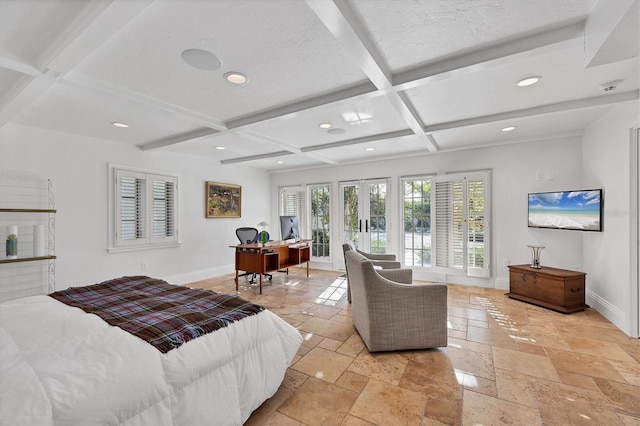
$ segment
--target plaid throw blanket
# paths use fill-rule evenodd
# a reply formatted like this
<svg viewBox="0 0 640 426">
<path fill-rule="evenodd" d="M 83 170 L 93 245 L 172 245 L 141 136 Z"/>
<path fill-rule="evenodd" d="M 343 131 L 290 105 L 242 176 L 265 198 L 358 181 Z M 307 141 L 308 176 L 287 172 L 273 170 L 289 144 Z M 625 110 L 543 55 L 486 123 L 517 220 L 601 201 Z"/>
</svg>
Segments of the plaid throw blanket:
<svg viewBox="0 0 640 426">
<path fill-rule="evenodd" d="M 118 327 L 146 341 L 164 353 L 193 339 L 226 326 L 231 323 L 264 310 L 264 307 L 252 303 L 232 294 L 217 293 L 210 290 L 196 289 L 169 284 L 164 281 L 144 276 L 132 276 L 119 278 L 84 287 L 77 287 L 52 293 L 51 297 L 70 306 L 77 307 L 88 313 L 96 314 L 110 325 Z"/>
</svg>

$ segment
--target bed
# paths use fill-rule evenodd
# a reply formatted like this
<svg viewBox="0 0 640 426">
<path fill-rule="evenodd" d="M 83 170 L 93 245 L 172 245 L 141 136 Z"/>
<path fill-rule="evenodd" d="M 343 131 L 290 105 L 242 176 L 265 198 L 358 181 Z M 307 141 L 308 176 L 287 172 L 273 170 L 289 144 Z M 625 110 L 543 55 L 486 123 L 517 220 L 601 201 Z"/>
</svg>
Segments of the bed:
<svg viewBox="0 0 640 426">
<path fill-rule="evenodd" d="M 76 307 L 69 306 L 47 295 L 39 295 L 0 303 L 0 425 L 80 425 L 97 424 L 148 425 L 242 425 L 253 411 L 276 392 L 284 377 L 285 372 L 303 340 L 298 331 L 276 315 L 265 309 L 211 332 L 184 342 L 165 353 L 142 339 Z"/>
</svg>

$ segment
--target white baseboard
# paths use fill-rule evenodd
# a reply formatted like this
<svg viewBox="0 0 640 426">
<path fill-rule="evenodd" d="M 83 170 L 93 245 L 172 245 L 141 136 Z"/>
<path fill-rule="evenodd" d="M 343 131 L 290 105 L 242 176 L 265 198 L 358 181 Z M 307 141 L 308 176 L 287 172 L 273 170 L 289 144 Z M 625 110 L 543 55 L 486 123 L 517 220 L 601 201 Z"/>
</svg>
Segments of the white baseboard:
<svg viewBox="0 0 640 426">
<path fill-rule="evenodd" d="M 507 277 L 496 277 L 494 287 L 497 289 L 509 291 L 509 278 Z"/>
<path fill-rule="evenodd" d="M 586 299 L 585 303 L 598 312 L 627 334 L 629 334 L 629 330 L 627 330 L 627 320 L 624 312 L 594 292 L 586 288 Z"/>
<path fill-rule="evenodd" d="M 230 264 L 214 268 L 189 272 L 165 277 L 161 278 L 172 284 L 182 285 L 227 274 L 234 272 L 234 265 Z"/>
</svg>

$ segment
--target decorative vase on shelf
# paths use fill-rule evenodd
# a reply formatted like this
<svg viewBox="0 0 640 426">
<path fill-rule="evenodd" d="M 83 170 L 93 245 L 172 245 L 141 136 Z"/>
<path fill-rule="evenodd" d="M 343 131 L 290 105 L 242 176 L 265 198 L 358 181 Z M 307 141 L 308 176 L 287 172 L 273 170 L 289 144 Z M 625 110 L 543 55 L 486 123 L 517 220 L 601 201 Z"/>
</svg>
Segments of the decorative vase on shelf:
<svg viewBox="0 0 640 426">
<path fill-rule="evenodd" d="M 7 259 L 17 259 L 18 231 L 18 226 L 8 226 L 7 229 L 6 252 Z"/>
<path fill-rule="evenodd" d="M 540 255 L 541 251 L 546 247 L 544 246 L 540 246 L 528 245 L 532 253 L 532 259 L 531 268 L 537 269 L 541 269 L 542 268 L 540 264 Z"/>
</svg>

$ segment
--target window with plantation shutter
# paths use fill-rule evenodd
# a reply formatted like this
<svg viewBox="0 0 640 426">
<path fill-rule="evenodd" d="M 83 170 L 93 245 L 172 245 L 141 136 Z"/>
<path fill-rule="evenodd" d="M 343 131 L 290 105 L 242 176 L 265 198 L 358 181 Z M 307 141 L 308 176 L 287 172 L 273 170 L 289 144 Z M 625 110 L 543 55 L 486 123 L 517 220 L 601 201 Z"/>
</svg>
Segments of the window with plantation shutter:
<svg viewBox="0 0 640 426">
<path fill-rule="evenodd" d="M 304 198 L 305 193 L 303 187 L 285 187 L 280 189 L 280 216 L 298 216 L 299 220 L 302 220 L 304 209 Z"/>
<path fill-rule="evenodd" d="M 489 264 L 490 242 L 488 229 L 489 205 L 488 189 L 489 185 L 489 172 L 470 172 L 438 176 L 434 177 L 433 205 L 434 213 L 434 222 L 432 226 L 432 245 L 435 256 L 435 272 L 454 274 L 464 274 L 468 276 L 483 277 L 489 277 Z"/>
<path fill-rule="evenodd" d="M 178 244 L 177 198 L 178 184 L 178 178 L 174 176 L 146 172 L 133 169 L 120 168 L 112 166 L 111 171 L 113 186 L 112 190 L 113 194 L 110 225 L 113 237 L 109 249 L 111 251 L 171 246 Z"/>
<path fill-rule="evenodd" d="M 300 231 L 305 236 L 306 222 L 307 224 L 305 213 L 305 188 L 301 186 L 297 186 L 293 187 L 281 187 L 279 191 L 280 195 L 279 216 L 297 216 L 299 221 Z M 271 237 L 278 236 L 274 239 L 280 238 L 281 229 L 271 227 L 273 236 Z"/>
</svg>

